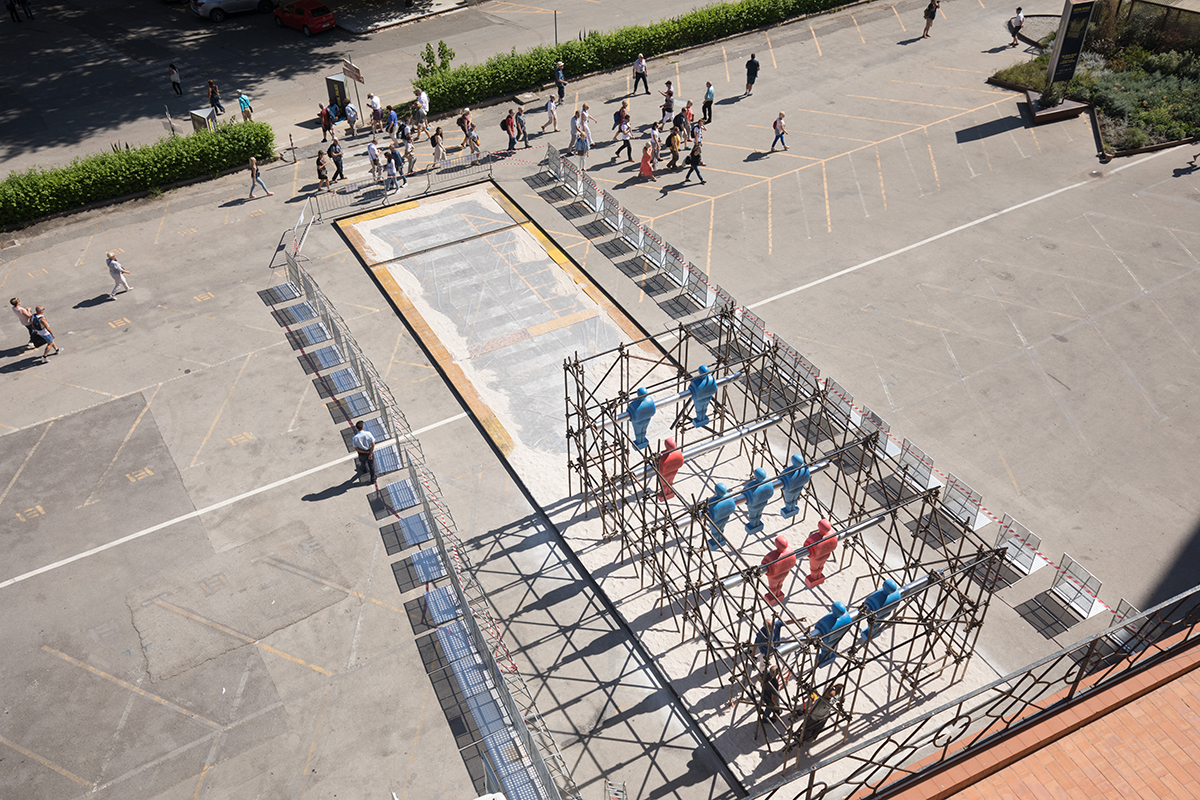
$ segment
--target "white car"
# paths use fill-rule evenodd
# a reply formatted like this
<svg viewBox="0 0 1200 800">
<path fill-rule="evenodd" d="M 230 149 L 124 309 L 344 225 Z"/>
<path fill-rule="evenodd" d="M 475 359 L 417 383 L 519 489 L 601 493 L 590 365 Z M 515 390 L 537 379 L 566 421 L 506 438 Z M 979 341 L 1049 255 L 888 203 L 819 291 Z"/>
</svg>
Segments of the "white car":
<svg viewBox="0 0 1200 800">
<path fill-rule="evenodd" d="M 275 0 L 189 0 L 189 7 L 196 16 L 209 19 L 213 22 L 219 23 L 225 20 L 229 14 L 256 10 L 265 13 L 272 13 L 275 8 Z"/>
</svg>

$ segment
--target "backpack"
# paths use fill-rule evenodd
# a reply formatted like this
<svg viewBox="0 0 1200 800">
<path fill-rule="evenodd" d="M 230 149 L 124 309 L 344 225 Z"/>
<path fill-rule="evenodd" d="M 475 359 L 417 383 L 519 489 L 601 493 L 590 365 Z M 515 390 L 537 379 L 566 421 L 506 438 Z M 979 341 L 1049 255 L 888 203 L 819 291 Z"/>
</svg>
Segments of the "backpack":
<svg viewBox="0 0 1200 800">
<path fill-rule="evenodd" d="M 505 116 L 505 118 L 501 120 L 500 125 L 501 130 L 507 133 L 509 130 L 509 121 L 508 123 L 509 118 Z"/>
</svg>

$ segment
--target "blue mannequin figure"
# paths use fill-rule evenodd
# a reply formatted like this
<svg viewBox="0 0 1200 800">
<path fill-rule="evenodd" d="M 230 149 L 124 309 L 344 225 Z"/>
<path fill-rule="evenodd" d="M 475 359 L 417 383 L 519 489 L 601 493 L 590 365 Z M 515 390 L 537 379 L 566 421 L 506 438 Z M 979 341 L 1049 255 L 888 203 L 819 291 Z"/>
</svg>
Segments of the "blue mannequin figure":
<svg viewBox="0 0 1200 800">
<path fill-rule="evenodd" d="M 832 604 L 830 613 L 822 617 L 814 627 L 812 633 L 820 637 L 821 641 L 817 666 L 823 667 L 833 662 L 837 654 L 835 650 L 838 642 L 849 629 L 854 618 L 847 612 L 847 606 L 840 601 Z"/>
<path fill-rule="evenodd" d="M 649 444 L 646 434 L 648 426 L 656 410 L 655 403 L 644 388 L 638 388 L 636 397 L 629 404 L 627 408 L 635 435 L 635 447 L 639 449 L 645 449 Z"/>
<path fill-rule="evenodd" d="M 764 657 L 768 654 L 768 650 L 772 651 L 776 650 L 781 639 L 783 622 L 775 615 L 759 629 L 754 642 L 758 647 L 758 655 Z"/>
<path fill-rule="evenodd" d="M 709 424 L 710 420 L 707 415 L 707 408 L 717 391 L 716 378 L 709 374 L 707 366 L 701 365 L 699 369 L 699 376 L 691 381 L 688 389 L 691 395 L 695 413 L 693 421 L 695 427 L 699 428 Z"/>
<path fill-rule="evenodd" d="M 708 515 L 711 523 L 713 536 L 708 541 L 709 549 L 715 551 L 726 544 L 723 534 L 724 528 L 733 514 L 736 506 L 736 499 L 729 496 L 729 491 L 723 483 L 718 483 L 715 488 L 715 495 L 709 500 L 708 509 Z"/>
<path fill-rule="evenodd" d="M 893 614 L 901 597 L 899 586 L 894 580 L 886 579 L 880 589 L 868 595 L 864 602 L 866 610 L 876 612 L 875 621 L 867 626 L 862 635 L 862 642 L 866 643 L 876 636 L 882 629 L 881 621 L 885 620 Z M 885 612 L 880 610 L 886 608 Z"/>
<path fill-rule="evenodd" d="M 794 453 L 791 457 L 791 465 L 780 475 L 784 505 L 780 514 L 786 518 L 794 517 L 798 512 L 798 499 L 811 477 L 811 473 L 801 456 Z"/>
<path fill-rule="evenodd" d="M 767 473 L 761 468 L 755 468 L 752 477 L 745 486 L 747 515 L 748 519 L 744 529 L 748 533 L 756 533 L 762 530 L 764 526 L 761 517 L 773 493 L 773 482 L 767 479 Z"/>
</svg>

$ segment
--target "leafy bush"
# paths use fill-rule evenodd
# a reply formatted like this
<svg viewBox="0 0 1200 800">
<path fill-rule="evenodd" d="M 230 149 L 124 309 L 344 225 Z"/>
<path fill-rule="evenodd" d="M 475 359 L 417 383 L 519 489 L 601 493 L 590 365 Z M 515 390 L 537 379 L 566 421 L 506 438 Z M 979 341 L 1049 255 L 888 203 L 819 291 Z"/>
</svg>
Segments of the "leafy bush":
<svg viewBox="0 0 1200 800">
<path fill-rule="evenodd" d="M 47 169 L 35 167 L 23 172 L 12 172 L 0 185 L 0 225 L 9 226 L 77 208 L 95 202 L 153 189 L 172 183 L 206 175 L 213 175 L 225 169 L 247 163 L 250 157 L 269 158 L 274 152 L 274 132 L 267 123 L 235 123 L 231 121 L 220 124 L 214 132 L 196 132 L 186 136 L 168 136 L 153 144 L 135 148 L 119 149 L 73 160 L 68 166 Z"/>
<path fill-rule="evenodd" d="M 1152 143 L 1178 140 L 1200 134 L 1200 81 L 1156 72 L 1144 72 L 1145 59 L 1140 66 L 1125 72 L 1114 72 L 1097 76 L 1089 87 L 1072 81 L 1067 94 L 1073 99 L 1091 102 L 1107 116 L 1125 121 L 1130 128 L 1122 142 L 1117 142 L 1121 149 L 1131 149 Z M 1133 141 L 1141 141 L 1144 135 L 1145 139 L 1141 144 L 1127 144 Z"/>
<path fill-rule="evenodd" d="M 998 79 L 1035 91 L 1043 91 L 1046 86 L 1049 56 L 1043 54 L 1030 61 L 1023 62 L 998 71 L 993 75 Z"/>
<path fill-rule="evenodd" d="M 629 26 L 605 33 L 593 32 L 577 40 L 566 41 L 556 46 L 538 46 L 519 53 L 514 47 L 511 52 L 494 55 L 482 64 L 461 65 L 435 74 L 420 75 L 413 85 L 428 92 L 432 113 L 470 105 L 484 99 L 520 92 L 549 81 L 557 60 L 564 62 L 564 74 L 569 77 L 629 64 L 641 53 L 649 57 L 777 23 L 798 16 L 844 5 L 849 0 L 741 0 L 737 2 L 724 2 L 694 10 L 678 17 L 646 25 Z"/>
</svg>

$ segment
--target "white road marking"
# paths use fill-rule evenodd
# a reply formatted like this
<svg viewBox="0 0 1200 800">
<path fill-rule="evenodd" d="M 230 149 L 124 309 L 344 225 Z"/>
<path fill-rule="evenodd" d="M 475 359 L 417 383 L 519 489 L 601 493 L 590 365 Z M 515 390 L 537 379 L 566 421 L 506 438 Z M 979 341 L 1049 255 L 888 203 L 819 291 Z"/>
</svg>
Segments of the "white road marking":
<svg viewBox="0 0 1200 800">
<path fill-rule="evenodd" d="M 754 310 L 765 305 L 814 287 L 829 281 L 923 246 L 959 232 L 1090 183 L 1095 181 L 1091 179 L 1072 184 L 974 220 L 904 247 L 866 261 L 746 306 L 749 310 Z M 1162 150 L 1135 161 L 1110 170 L 1108 174 L 1114 174 L 1172 151 Z"/>
<path fill-rule="evenodd" d="M 196 510 L 123 537 L 7 580 L 0 582 L 1 589 L 54 570 L 162 530 L 177 524 L 229 506 L 233 504 L 348 461 L 356 457 L 356 453 L 349 453 L 344 456 L 323 464 L 219 502 L 204 508 Z M 415 431 L 403 438 L 411 438 L 442 426 L 466 418 L 467 414 L 463 412 L 431 424 Z"/>
</svg>

